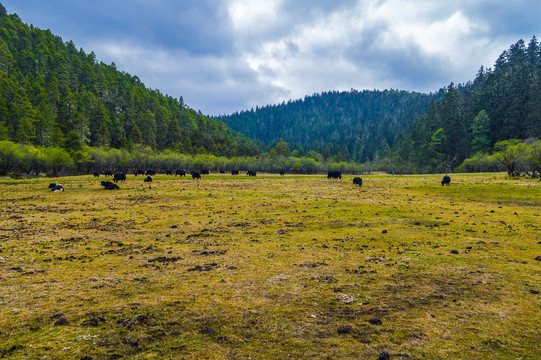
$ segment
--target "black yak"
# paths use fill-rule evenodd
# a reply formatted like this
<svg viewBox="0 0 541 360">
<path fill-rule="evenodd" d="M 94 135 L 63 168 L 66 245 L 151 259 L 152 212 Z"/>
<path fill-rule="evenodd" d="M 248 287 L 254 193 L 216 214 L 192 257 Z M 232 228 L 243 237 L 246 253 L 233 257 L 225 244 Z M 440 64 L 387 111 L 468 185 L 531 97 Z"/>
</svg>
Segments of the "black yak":
<svg viewBox="0 0 541 360">
<path fill-rule="evenodd" d="M 126 176 L 124 172 L 114 173 L 113 179 L 114 183 L 119 182 L 119 181 L 124 182 L 126 180 Z"/>
<path fill-rule="evenodd" d="M 444 185 L 448 185 L 449 187 L 451 180 L 451 178 L 447 175 L 445 175 L 442 180 L 441 182 L 442 186 Z"/>
<path fill-rule="evenodd" d="M 336 178 L 341 179 L 342 175 L 343 174 L 339 171 L 328 171 L 328 179 Z"/>
<path fill-rule="evenodd" d="M 119 186 L 109 181 L 101 181 L 101 185 L 103 186 L 105 190 L 119 190 Z"/>
<path fill-rule="evenodd" d="M 63 192 L 64 190 L 63 186 L 60 184 L 50 184 L 49 187 L 50 188 L 52 192 Z M 51 185 L 54 185 L 52 188 Z"/>
</svg>

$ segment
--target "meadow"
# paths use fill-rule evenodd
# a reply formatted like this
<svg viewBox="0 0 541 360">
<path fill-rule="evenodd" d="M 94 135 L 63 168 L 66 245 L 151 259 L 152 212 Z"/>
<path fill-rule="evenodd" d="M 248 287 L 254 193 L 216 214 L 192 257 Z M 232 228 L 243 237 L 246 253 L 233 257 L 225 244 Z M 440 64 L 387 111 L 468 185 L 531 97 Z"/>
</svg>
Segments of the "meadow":
<svg viewBox="0 0 541 360">
<path fill-rule="evenodd" d="M 415 359 L 541 359 L 541 181 L 528 179 L 511 179 L 502 173 L 482 174 L 452 174 L 451 186 L 441 186 L 441 175 L 392 176 L 382 175 L 363 176 L 363 188 L 352 185 L 352 176 L 332 181 L 321 175 L 259 175 L 253 179 L 246 176 L 211 175 L 199 180 L 158 175 L 150 186 L 131 174 L 118 191 L 105 191 L 94 177 L 82 176 L 51 179 L 0 180 L 0 358 L 33 359 Z M 66 191 L 54 193 L 47 188 L 51 181 L 62 183 Z"/>
</svg>

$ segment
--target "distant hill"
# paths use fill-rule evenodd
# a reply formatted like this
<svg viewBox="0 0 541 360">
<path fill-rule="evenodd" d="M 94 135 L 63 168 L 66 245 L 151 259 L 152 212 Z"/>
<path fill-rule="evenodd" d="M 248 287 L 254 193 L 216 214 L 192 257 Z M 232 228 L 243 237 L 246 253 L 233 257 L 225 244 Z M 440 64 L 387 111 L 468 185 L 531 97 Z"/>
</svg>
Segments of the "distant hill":
<svg viewBox="0 0 541 360">
<path fill-rule="evenodd" d="M 228 156 L 255 155 L 258 151 L 253 142 L 244 136 L 231 130 L 224 124 L 204 116 L 185 105 L 181 97 L 177 99 L 145 87 L 138 77 L 118 70 L 114 64 L 108 65 L 98 62 L 93 52 L 85 53 L 82 49 L 77 50 L 71 41 L 65 43 L 59 36 L 23 23 L 17 15 L 8 13 L 0 3 L 0 139 L 44 146 L 58 146 L 77 137 L 89 146 L 130 147 L 135 144 L 147 145 L 156 150 L 172 149 L 187 153 L 206 153 Z"/>
<path fill-rule="evenodd" d="M 283 139 L 291 149 L 297 149 L 298 154 L 315 151 L 327 159 L 360 161 L 377 160 L 400 167 L 401 171 L 416 172 L 450 171 L 461 164 L 464 159 L 478 152 L 489 153 L 496 142 L 509 139 L 541 138 L 541 50 L 535 35 L 528 44 L 521 40 L 502 53 L 496 61 L 493 69 L 481 67 L 475 79 L 465 84 L 456 85 L 452 83 L 434 94 L 423 94 L 398 90 L 329 92 L 307 96 L 303 99 L 275 105 L 270 105 L 215 118 L 227 124 L 233 129 L 244 133 L 258 142 L 260 147 L 269 149 Z"/>
<path fill-rule="evenodd" d="M 338 160 L 351 160 L 363 162 L 373 159 L 376 153 L 392 147 L 398 135 L 406 132 L 414 121 L 426 112 L 431 102 L 438 98 L 438 94 L 425 94 L 414 92 L 393 90 L 377 91 L 360 91 L 353 90 L 343 92 L 331 91 L 306 97 L 302 99 L 276 105 L 270 105 L 215 118 L 225 123 L 235 130 L 243 133 L 264 146 L 273 146 L 283 138 L 291 150 L 299 149 L 301 154 L 313 151 L 319 153 L 325 158 L 334 157 Z"/>
</svg>

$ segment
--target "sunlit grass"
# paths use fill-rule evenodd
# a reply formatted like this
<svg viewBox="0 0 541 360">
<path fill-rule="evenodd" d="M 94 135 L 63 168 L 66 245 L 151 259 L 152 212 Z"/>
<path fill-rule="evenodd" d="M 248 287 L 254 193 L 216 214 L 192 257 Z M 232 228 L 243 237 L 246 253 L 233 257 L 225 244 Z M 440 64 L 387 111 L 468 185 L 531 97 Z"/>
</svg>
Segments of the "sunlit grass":
<svg viewBox="0 0 541 360">
<path fill-rule="evenodd" d="M 351 179 L 328 180 L 323 176 L 246 176 L 212 175 L 197 181 L 158 175 L 150 186 L 132 175 L 119 191 L 104 191 L 96 178 L 80 176 L 53 180 L 64 185 L 66 192 L 53 194 L 46 188 L 51 179 L 0 182 L 0 354 L 17 358 L 73 359 L 89 356 L 95 359 L 122 358 L 332 358 L 376 358 L 382 351 L 417 358 L 468 359 L 537 359 L 541 350 L 540 316 L 541 262 L 534 259 L 541 254 L 541 183 L 534 180 L 510 180 L 503 174 L 453 174 L 451 186 L 440 186 L 441 176 L 365 176 L 362 189 L 352 184 Z M 381 319 L 381 326 L 368 323 L 371 318 Z"/>
</svg>

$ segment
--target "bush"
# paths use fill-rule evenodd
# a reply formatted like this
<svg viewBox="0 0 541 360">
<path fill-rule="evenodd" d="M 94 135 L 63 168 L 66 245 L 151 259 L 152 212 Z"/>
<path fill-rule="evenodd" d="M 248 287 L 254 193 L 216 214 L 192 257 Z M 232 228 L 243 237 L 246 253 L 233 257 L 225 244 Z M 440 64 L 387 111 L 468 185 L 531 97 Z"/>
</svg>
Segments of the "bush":
<svg viewBox="0 0 541 360">
<path fill-rule="evenodd" d="M 47 169 L 50 176 L 57 176 L 66 175 L 75 168 L 75 162 L 71 157 L 64 149 L 56 148 L 44 148 L 43 152 L 45 156 Z"/>
<path fill-rule="evenodd" d="M 23 161 L 24 156 L 21 150 L 22 146 L 14 143 L 10 141 L 0 141 L 0 175 L 6 175 L 22 168 Z"/>
<path fill-rule="evenodd" d="M 498 161 L 493 155 L 486 154 L 481 152 L 479 152 L 469 158 L 465 159 L 461 165 L 455 171 L 462 172 L 489 172 L 502 171 L 503 168 Z"/>
</svg>

